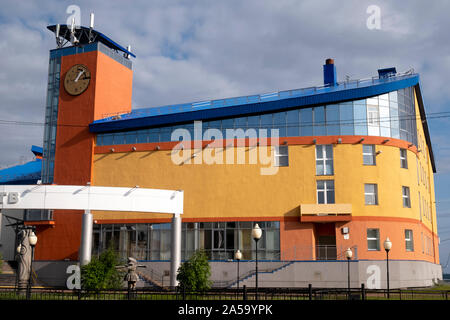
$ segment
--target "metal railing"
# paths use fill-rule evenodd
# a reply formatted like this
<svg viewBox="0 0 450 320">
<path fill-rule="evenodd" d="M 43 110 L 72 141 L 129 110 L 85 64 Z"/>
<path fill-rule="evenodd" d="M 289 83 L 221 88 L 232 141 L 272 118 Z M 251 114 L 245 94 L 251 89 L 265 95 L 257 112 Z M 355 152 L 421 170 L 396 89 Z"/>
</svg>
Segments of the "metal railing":
<svg viewBox="0 0 450 320">
<path fill-rule="evenodd" d="M 140 289 L 131 291 L 123 290 L 112 290 L 90 291 L 85 290 L 43 289 L 33 288 L 29 297 L 30 300 L 81 300 L 85 301 L 94 300 L 245 300 L 256 300 L 256 295 L 255 288 L 248 288 L 244 286 L 240 289 L 213 289 L 203 292 L 188 292 L 184 291 L 179 288 L 173 288 L 169 290 L 151 289 Z M 388 290 L 384 289 L 366 289 L 363 284 L 360 288 L 353 288 L 349 290 L 344 288 L 313 288 L 310 284 L 307 288 L 259 288 L 257 300 L 446 300 L 448 301 L 450 297 L 450 290 L 418 289 L 391 289 L 388 296 Z M 27 300 L 27 295 L 19 292 L 14 289 L 0 288 L 0 300 Z"/>
<path fill-rule="evenodd" d="M 374 77 L 353 80 L 349 80 L 338 82 L 336 86 L 324 85 L 289 90 L 279 91 L 269 93 L 253 95 L 234 97 L 222 99 L 212 100 L 181 104 L 177 104 L 158 107 L 144 108 L 138 109 L 128 113 L 119 112 L 115 114 L 104 114 L 102 119 L 95 121 L 95 123 L 100 123 L 105 121 L 129 119 L 130 118 L 146 116 L 155 116 L 173 113 L 224 107 L 240 104 L 256 103 L 269 101 L 284 98 L 292 98 L 301 96 L 347 89 L 365 87 L 370 86 L 376 83 L 383 83 L 400 80 L 406 78 L 416 75 L 413 69 L 387 77 L 372 76 Z"/>
</svg>

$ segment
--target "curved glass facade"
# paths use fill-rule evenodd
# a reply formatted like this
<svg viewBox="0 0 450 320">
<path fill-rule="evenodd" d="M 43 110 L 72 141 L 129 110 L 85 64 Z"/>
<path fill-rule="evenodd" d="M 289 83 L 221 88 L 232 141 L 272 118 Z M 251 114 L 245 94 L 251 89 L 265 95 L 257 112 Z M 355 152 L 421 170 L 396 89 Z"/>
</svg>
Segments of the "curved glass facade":
<svg viewBox="0 0 450 320">
<path fill-rule="evenodd" d="M 413 88 L 409 87 L 404 89 L 365 99 L 321 106 L 270 113 L 216 120 L 202 122 L 203 135 L 207 129 L 219 129 L 225 138 L 227 129 L 278 129 L 280 137 L 350 135 L 364 135 L 390 137 L 405 140 L 417 145 L 416 117 L 415 110 Z M 143 129 L 133 131 L 97 134 L 97 145 L 111 145 L 161 142 L 171 141 L 171 134 L 176 129 L 183 128 L 188 130 L 194 138 L 194 123 Z M 270 130 L 268 130 L 266 135 L 270 137 Z"/>
</svg>

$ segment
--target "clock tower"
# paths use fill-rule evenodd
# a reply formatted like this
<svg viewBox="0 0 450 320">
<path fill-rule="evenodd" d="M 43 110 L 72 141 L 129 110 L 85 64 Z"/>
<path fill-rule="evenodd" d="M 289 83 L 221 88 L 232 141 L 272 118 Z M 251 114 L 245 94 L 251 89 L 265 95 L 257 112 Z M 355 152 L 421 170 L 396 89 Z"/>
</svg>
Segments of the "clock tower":
<svg viewBox="0 0 450 320">
<path fill-rule="evenodd" d="M 76 29 L 72 26 L 64 25 L 54 25 L 46 27 L 56 35 L 57 48 L 50 51 L 49 73 L 43 149 L 42 183 L 64 185 L 95 185 L 92 176 L 93 154 L 95 143 L 95 135 L 89 131 L 89 124 L 96 120 L 110 116 L 131 112 L 132 84 L 132 63 L 129 57 L 136 57 L 132 53 L 93 28 L 80 27 Z M 39 256 L 40 249 L 36 251 L 37 259 L 44 260 L 48 259 L 57 260 L 63 259 L 78 260 L 78 250 L 80 243 L 81 211 L 54 211 L 53 218 L 56 228 L 46 230 L 45 244 L 40 244 L 48 248 Z M 56 241 L 60 237 L 66 241 Z"/>
</svg>

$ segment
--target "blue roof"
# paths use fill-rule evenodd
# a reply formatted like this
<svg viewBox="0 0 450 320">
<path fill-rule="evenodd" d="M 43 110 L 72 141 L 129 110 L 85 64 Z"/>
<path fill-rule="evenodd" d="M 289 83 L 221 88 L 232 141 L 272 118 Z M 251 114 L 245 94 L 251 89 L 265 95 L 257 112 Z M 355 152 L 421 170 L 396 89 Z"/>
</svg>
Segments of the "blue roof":
<svg viewBox="0 0 450 320">
<path fill-rule="evenodd" d="M 41 179 L 41 171 L 42 163 L 41 159 L 37 159 L 27 163 L 0 170 L 0 184 L 4 185 L 5 184 L 34 184 Z"/>
<path fill-rule="evenodd" d="M 94 37 L 94 41 L 98 41 L 103 43 L 109 47 L 113 49 L 118 50 L 130 55 L 136 59 L 136 55 L 126 49 L 102 33 L 96 30 L 92 29 L 92 34 Z M 89 43 L 89 33 L 90 29 L 86 27 L 81 26 L 76 29 L 76 36 L 81 44 L 85 44 Z M 60 25 L 60 31 L 59 35 L 68 41 L 70 41 L 70 26 L 66 25 Z M 48 29 L 53 32 L 56 32 L 56 24 L 51 26 L 47 26 L 47 30 Z"/>
<path fill-rule="evenodd" d="M 42 162 L 41 158 L 36 158 L 36 159 L 27 163 L 20 165 L 13 166 L 5 169 L 0 170 L 0 185 L 11 184 L 34 184 L 41 179 L 41 172 Z M 38 146 L 32 145 L 31 150 L 36 156 L 42 156 L 43 148 Z"/>
<path fill-rule="evenodd" d="M 173 105 L 133 110 L 132 112 L 97 120 L 90 124 L 90 131 L 96 133 L 138 129 L 146 127 L 187 122 L 218 118 L 222 118 L 280 110 L 298 107 L 304 107 L 313 105 L 337 103 L 342 101 L 363 99 L 367 97 L 378 95 L 412 86 L 419 84 L 419 74 L 409 73 L 397 74 L 387 77 L 374 77 L 369 79 L 341 82 L 334 86 L 327 86 L 313 87 L 246 96 Z"/>
</svg>

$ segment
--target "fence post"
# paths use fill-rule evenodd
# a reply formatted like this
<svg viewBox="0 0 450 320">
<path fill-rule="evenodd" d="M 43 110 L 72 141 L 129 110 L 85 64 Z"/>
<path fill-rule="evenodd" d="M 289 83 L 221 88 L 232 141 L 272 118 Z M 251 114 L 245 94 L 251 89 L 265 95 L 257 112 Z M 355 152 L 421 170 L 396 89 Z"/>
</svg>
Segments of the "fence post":
<svg viewBox="0 0 450 320">
<path fill-rule="evenodd" d="M 362 300 L 366 300 L 366 296 L 365 287 L 364 283 L 361 283 L 361 298 Z"/>
<path fill-rule="evenodd" d="M 312 284 L 308 284 L 309 299 L 310 300 L 312 300 Z"/>
<path fill-rule="evenodd" d="M 243 285 L 243 300 L 246 301 L 247 299 L 247 290 L 246 285 Z"/>
</svg>

